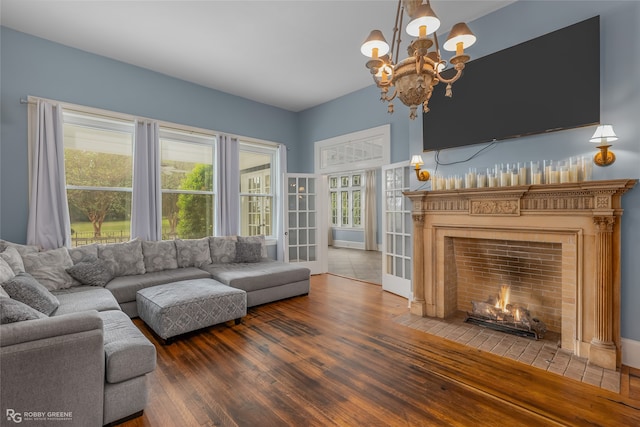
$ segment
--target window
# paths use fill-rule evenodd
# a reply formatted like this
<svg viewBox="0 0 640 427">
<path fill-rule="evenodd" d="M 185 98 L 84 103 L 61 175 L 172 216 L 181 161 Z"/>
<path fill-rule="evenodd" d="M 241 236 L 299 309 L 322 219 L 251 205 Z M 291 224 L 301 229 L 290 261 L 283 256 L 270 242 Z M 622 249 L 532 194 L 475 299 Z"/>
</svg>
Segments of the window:
<svg viewBox="0 0 640 427">
<path fill-rule="evenodd" d="M 240 142 L 240 207 L 241 211 L 240 226 L 240 234 L 244 236 L 251 236 L 258 235 L 273 236 L 274 232 L 273 214 L 274 200 L 273 183 L 275 166 L 276 148 L 263 145 Z"/>
<path fill-rule="evenodd" d="M 129 240 L 130 231 L 133 166 L 133 154 L 134 127 L 133 122 L 88 115 L 64 112 L 64 147 L 67 193 L 71 223 L 72 242 L 75 246 L 97 242 L 115 242 Z"/>
<path fill-rule="evenodd" d="M 363 177 L 362 173 L 337 175 L 329 177 L 330 207 L 330 217 L 331 225 L 335 227 L 351 227 L 358 228 L 362 227 L 362 190 L 361 185 Z"/>
<path fill-rule="evenodd" d="M 66 105 L 63 115 L 66 185 L 72 232 L 72 246 L 96 243 L 110 243 L 126 241 L 131 238 L 132 194 L 137 173 L 134 160 L 135 146 L 135 116 L 77 106 Z M 162 239 L 189 239 L 210 236 L 215 233 L 216 210 L 220 208 L 218 197 L 217 137 L 209 132 L 177 125 L 168 124 L 159 128 L 158 142 L 160 168 L 161 218 Z M 279 207 L 275 188 L 280 188 L 278 146 L 268 142 L 239 140 L 239 172 L 240 187 L 230 189 L 234 196 L 239 195 L 240 211 L 236 213 L 240 219 L 240 234 L 245 236 L 262 235 L 273 237 L 275 233 L 275 212 Z"/>
<path fill-rule="evenodd" d="M 214 168 L 215 138 L 211 136 L 160 129 L 161 164 L 162 212 L 162 239 L 180 239 L 200 238 L 213 235 L 214 231 L 215 194 L 214 189 Z"/>
</svg>

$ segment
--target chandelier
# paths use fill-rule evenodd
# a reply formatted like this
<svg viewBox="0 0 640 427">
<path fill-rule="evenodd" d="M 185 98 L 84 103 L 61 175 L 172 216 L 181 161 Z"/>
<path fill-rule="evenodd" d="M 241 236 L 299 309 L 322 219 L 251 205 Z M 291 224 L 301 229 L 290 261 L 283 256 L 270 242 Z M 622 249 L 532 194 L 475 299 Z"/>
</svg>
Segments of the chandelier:
<svg viewBox="0 0 640 427">
<path fill-rule="evenodd" d="M 440 81 L 447 84 L 445 96 L 452 97 L 451 85 L 461 77 L 465 64 L 471 58 L 464 54 L 464 50 L 475 43 L 476 38 L 465 23 L 458 23 L 453 26 L 443 47 L 446 51 L 454 51 L 455 55 L 448 61 L 453 67 L 456 73 L 452 77 L 447 79 L 440 74 L 447 66 L 447 61 L 442 59 L 436 32 L 440 26 L 440 21 L 432 9 L 429 0 L 399 0 L 397 8 L 391 48 L 380 30 L 373 30 L 362 45 L 361 52 L 370 59 L 366 64 L 372 75 L 375 83 L 381 90 L 381 101 L 388 102 L 388 113 L 394 113 L 393 100 L 397 97 L 410 108 L 410 118 L 415 120 L 417 106 L 422 105 L 424 113 L 429 111 L 428 104 L 434 88 Z M 405 31 L 411 36 L 416 37 L 408 47 L 408 57 L 398 61 L 401 40 L 399 28 L 401 28 L 405 9 L 410 19 Z M 393 94 L 389 94 L 390 87 L 394 87 Z"/>
</svg>

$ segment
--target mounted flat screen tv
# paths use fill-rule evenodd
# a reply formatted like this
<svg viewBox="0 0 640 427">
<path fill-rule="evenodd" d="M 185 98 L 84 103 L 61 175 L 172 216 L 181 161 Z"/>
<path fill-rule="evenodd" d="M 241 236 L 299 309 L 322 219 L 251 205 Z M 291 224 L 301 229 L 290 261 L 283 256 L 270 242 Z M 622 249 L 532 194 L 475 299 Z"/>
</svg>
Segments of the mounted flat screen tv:
<svg viewBox="0 0 640 427">
<path fill-rule="evenodd" d="M 600 120 L 600 52 L 599 15 L 584 21 L 472 61 L 466 64 L 462 77 L 453 84 L 453 98 L 443 96 L 447 84 L 439 83 L 436 87 L 429 103 L 430 111 L 423 114 L 423 150 L 428 151 L 469 145 L 597 124 Z"/>
</svg>

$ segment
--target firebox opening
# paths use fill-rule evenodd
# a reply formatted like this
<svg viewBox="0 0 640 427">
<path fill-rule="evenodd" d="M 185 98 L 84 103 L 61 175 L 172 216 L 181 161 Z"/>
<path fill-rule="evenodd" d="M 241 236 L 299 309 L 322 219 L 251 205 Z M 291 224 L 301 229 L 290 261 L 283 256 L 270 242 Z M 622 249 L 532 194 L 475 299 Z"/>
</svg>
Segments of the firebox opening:
<svg viewBox="0 0 640 427">
<path fill-rule="evenodd" d="M 498 324 L 514 323 L 514 319 L 519 316 L 515 329 L 528 329 L 532 327 L 536 334 L 556 336 L 561 333 L 562 319 L 562 244 L 551 242 L 500 240 L 460 237 L 445 237 L 445 299 L 449 308 L 447 316 L 460 312 L 474 313 L 474 305 L 479 316 L 496 320 Z"/>
</svg>

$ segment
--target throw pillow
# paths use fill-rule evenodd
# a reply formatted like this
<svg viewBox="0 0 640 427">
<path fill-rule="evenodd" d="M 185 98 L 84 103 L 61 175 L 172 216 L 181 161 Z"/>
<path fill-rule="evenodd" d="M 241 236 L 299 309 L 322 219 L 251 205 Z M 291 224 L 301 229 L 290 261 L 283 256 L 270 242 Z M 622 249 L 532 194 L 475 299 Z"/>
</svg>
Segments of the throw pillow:
<svg viewBox="0 0 640 427">
<path fill-rule="evenodd" d="M 3 287 L 0 284 L 0 298 L 10 298 L 9 294 L 5 291 Z"/>
<path fill-rule="evenodd" d="M 264 258 L 268 258 L 266 244 L 266 240 L 264 235 L 259 235 L 257 236 L 249 236 L 245 237 L 241 236 L 238 236 L 238 241 L 240 242 L 251 243 L 256 243 L 256 242 L 261 244 L 261 257 Z"/>
<path fill-rule="evenodd" d="M 15 274 L 25 272 L 24 267 L 23 261 L 21 256 L 15 247 L 8 247 L 2 252 L 0 252 L 0 258 L 6 261 L 9 266 L 11 267 Z"/>
<path fill-rule="evenodd" d="M 236 248 L 237 236 L 216 236 L 209 238 L 212 263 L 230 263 L 235 261 L 236 255 Z"/>
<path fill-rule="evenodd" d="M 30 253 L 22 256 L 26 272 L 32 276 L 49 290 L 62 289 L 68 288 L 78 283 L 66 272 L 66 268 L 72 267 L 73 263 L 67 249 L 63 248 L 34 253 Z"/>
<path fill-rule="evenodd" d="M 176 246 L 174 240 L 168 240 L 164 241 L 142 241 L 142 248 L 145 268 L 146 272 L 153 272 L 178 268 Z"/>
<path fill-rule="evenodd" d="M 48 316 L 59 307 L 60 303 L 58 299 L 41 284 L 28 273 L 20 273 L 10 280 L 2 284 L 3 288 L 12 299 L 19 301 L 40 312 Z"/>
<path fill-rule="evenodd" d="M 15 277 L 15 273 L 11 267 L 4 259 L 0 258 L 0 283 L 6 282 L 14 277 Z"/>
<path fill-rule="evenodd" d="M 112 271 L 115 276 L 141 275 L 145 273 L 145 268 L 142 249 L 142 242 L 137 238 L 128 242 L 111 244 L 102 244 L 98 246 L 98 257 L 103 260 L 109 263 Z"/>
<path fill-rule="evenodd" d="M 209 242 L 209 238 L 183 240 L 179 239 L 175 240 L 175 243 L 177 251 L 177 260 L 178 266 L 182 268 L 194 266 L 196 267 L 200 267 L 207 264 L 211 264 L 211 260 Z"/>
<path fill-rule="evenodd" d="M 261 243 L 257 242 L 253 243 L 240 242 L 236 242 L 236 255 L 235 262 L 248 263 L 259 262 L 262 260 L 261 251 L 262 247 Z"/>
<path fill-rule="evenodd" d="M 84 245 L 69 249 L 69 254 L 74 264 L 81 262 L 89 262 L 96 259 L 98 256 L 98 244 L 91 244 L 89 245 Z"/>
<path fill-rule="evenodd" d="M 39 252 L 39 247 L 32 245 L 23 245 L 15 243 L 0 239 L 0 252 L 9 247 L 13 247 L 17 250 L 20 255 L 24 255 L 30 253 L 34 253 Z"/>
<path fill-rule="evenodd" d="M 7 324 L 21 321 L 38 319 L 48 317 L 38 311 L 19 301 L 8 298 L 0 298 L 0 324 Z"/>
<path fill-rule="evenodd" d="M 83 261 L 76 264 L 66 270 L 70 275 L 81 283 L 86 285 L 103 287 L 114 278 L 110 263 L 104 260 L 95 258 L 94 260 Z"/>
</svg>

